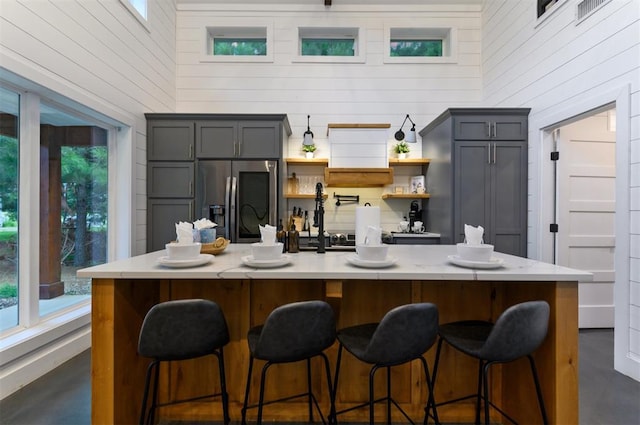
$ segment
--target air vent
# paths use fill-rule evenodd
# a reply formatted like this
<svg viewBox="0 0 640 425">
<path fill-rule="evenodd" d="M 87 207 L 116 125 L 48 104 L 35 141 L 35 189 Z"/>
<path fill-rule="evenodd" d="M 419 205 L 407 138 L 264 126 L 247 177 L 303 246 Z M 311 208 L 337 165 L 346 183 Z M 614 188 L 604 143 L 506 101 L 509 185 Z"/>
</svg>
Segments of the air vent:
<svg viewBox="0 0 640 425">
<path fill-rule="evenodd" d="M 590 16 L 607 3 L 612 0 L 582 0 L 577 4 L 576 9 L 576 24 L 580 23 L 585 19 Z"/>
</svg>

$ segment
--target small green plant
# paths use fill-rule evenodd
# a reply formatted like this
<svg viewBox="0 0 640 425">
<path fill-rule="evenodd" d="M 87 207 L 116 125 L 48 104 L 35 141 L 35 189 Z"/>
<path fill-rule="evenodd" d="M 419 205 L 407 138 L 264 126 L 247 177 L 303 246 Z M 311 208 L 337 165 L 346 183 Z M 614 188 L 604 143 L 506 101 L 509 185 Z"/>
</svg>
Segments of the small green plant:
<svg viewBox="0 0 640 425">
<path fill-rule="evenodd" d="M 314 152 L 316 151 L 316 147 L 315 144 L 311 144 L 313 145 L 303 145 L 302 150 L 305 152 Z"/>
<path fill-rule="evenodd" d="M 394 148 L 395 153 L 409 153 L 410 149 L 408 145 L 405 141 L 401 141 L 395 145 Z"/>
</svg>

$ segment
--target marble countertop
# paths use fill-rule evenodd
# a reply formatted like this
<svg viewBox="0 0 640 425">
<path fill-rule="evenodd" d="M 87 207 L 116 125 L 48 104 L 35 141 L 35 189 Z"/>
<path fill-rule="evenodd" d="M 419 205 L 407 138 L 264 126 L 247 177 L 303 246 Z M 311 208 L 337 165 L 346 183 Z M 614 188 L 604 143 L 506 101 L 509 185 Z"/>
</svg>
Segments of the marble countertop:
<svg viewBox="0 0 640 425">
<path fill-rule="evenodd" d="M 288 254 L 290 262 L 283 266 L 275 268 L 257 268 L 243 265 L 242 257 L 251 255 L 249 244 L 230 244 L 224 252 L 216 256 L 208 263 L 200 266 L 187 268 L 171 268 L 163 266 L 158 263 L 159 258 L 167 255 L 165 250 L 158 251 L 130 258 L 82 269 L 77 272 L 78 277 L 122 279 L 316 279 L 361 279 L 384 280 L 468 280 L 501 281 L 589 281 L 593 278 L 591 273 L 496 252 L 493 256 L 504 261 L 503 267 L 488 270 L 464 268 L 451 263 L 447 257 L 456 254 L 456 247 L 452 245 L 390 245 L 388 256 L 396 261 L 392 266 L 385 268 L 364 268 L 353 266 L 347 257 L 357 255 L 353 252 L 333 251 L 321 254 L 311 251 Z"/>
<path fill-rule="evenodd" d="M 391 232 L 392 236 L 395 238 L 440 238 L 441 235 L 438 233 L 427 232 L 419 233 L 409 233 L 395 232 Z"/>
</svg>

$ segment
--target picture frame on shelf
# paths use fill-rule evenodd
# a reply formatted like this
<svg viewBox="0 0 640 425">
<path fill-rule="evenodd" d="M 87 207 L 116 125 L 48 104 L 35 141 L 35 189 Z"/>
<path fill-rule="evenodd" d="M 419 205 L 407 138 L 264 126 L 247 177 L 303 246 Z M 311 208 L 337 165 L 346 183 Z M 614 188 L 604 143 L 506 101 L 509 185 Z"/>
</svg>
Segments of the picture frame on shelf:
<svg viewBox="0 0 640 425">
<path fill-rule="evenodd" d="M 425 175 L 420 175 L 418 176 L 412 176 L 410 180 L 410 193 L 417 194 L 422 194 L 426 193 L 425 179 Z"/>
</svg>

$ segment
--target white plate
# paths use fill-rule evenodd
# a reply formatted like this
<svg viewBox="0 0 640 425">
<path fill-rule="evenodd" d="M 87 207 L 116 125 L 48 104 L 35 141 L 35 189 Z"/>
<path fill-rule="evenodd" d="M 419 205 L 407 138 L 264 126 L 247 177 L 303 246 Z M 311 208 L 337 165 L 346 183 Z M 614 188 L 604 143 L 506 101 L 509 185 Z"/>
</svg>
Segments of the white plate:
<svg viewBox="0 0 640 425">
<path fill-rule="evenodd" d="M 289 263 L 292 259 L 287 255 L 284 254 L 279 258 L 271 260 L 255 260 L 252 255 L 245 256 L 241 258 L 242 262 L 246 265 L 251 267 L 260 268 L 271 268 L 283 266 Z"/>
<path fill-rule="evenodd" d="M 456 265 L 469 268 L 484 269 L 490 269 L 502 267 L 504 263 L 504 260 L 499 258 L 492 258 L 488 261 L 477 261 L 465 260 L 461 258 L 457 255 L 449 255 L 448 258 L 450 262 Z"/>
<path fill-rule="evenodd" d="M 209 254 L 200 254 L 197 258 L 185 260 L 172 260 L 167 256 L 160 257 L 157 261 L 160 265 L 173 268 L 179 268 L 192 267 L 202 265 L 210 262 L 214 257 L 213 255 Z"/>
<path fill-rule="evenodd" d="M 397 259 L 393 257 L 388 257 L 384 260 L 363 260 L 358 257 L 356 253 L 347 257 L 347 261 L 351 264 L 359 267 L 368 268 L 383 268 L 391 266 L 396 263 Z"/>
</svg>

